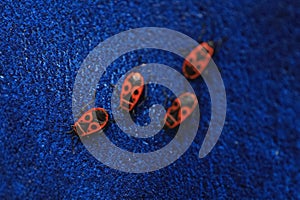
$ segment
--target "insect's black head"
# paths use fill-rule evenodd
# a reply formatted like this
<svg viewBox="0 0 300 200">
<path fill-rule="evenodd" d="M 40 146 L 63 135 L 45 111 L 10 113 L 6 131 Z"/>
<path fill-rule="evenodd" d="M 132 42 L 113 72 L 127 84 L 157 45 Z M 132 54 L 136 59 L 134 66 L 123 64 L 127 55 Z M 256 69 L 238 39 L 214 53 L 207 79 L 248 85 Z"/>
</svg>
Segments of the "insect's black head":
<svg viewBox="0 0 300 200">
<path fill-rule="evenodd" d="M 215 42 L 211 40 L 207 42 L 208 45 L 214 49 L 215 47 Z"/>
</svg>

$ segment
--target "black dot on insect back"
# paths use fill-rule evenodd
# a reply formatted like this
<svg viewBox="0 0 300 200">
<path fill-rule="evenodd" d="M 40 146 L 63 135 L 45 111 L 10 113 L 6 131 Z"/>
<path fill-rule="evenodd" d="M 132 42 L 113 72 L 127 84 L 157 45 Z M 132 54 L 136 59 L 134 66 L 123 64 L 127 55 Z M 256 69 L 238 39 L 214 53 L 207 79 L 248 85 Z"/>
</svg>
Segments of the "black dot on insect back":
<svg viewBox="0 0 300 200">
<path fill-rule="evenodd" d="M 139 93 L 138 89 L 137 91 L 136 89 L 134 92 L 134 95 L 138 95 Z"/>
</svg>

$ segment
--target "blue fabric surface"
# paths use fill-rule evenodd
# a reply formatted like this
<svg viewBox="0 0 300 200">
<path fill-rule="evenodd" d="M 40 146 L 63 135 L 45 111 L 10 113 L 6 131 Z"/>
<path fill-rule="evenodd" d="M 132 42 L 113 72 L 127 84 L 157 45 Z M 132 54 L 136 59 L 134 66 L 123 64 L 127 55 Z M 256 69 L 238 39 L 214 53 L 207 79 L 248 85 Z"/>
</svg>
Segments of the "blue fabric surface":
<svg viewBox="0 0 300 200">
<path fill-rule="evenodd" d="M 291 0 L 283 1 L 234 0 L 226 1 L 161 1 L 151 0 L 147 2 L 137 1 L 104 2 L 92 1 L 31 1 L 0 1 L 0 81 L 1 85 L 0 130 L 0 199 L 51 199 L 55 198 L 120 199 L 154 198 L 159 199 L 239 199 L 243 198 L 256 199 L 300 199 L 300 189 L 299 155 L 300 151 L 299 90 L 299 43 L 300 39 L 299 20 L 299 2 Z M 207 28 L 204 40 L 229 37 L 213 60 L 220 68 L 226 89 L 228 105 L 226 123 L 219 141 L 211 153 L 203 159 L 198 159 L 198 153 L 210 120 L 210 104 L 207 89 L 203 81 L 199 79 L 191 82 L 198 95 L 202 117 L 198 133 L 192 145 L 184 155 L 170 166 L 154 172 L 142 174 L 129 174 L 112 169 L 97 161 L 79 141 L 75 148 L 75 154 L 72 153 L 71 135 L 65 134 L 73 123 L 71 106 L 73 86 L 77 71 L 86 56 L 100 42 L 120 32 L 134 28 L 151 26 L 169 28 L 183 33 L 195 39 L 199 36 L 203 23 Z M 117 81 L 126 71 L 139 64 L 159 62 L 171 66 L 180 71 L 182 60 L 173 55 L 155 50 L 142 50 L 124 55 L 111 65 L 105 76 L 101 79 L 99 88 L 104 94 L 111 95 L 112 88 L 104 86 Z M 137 152 L 157 149 L 163 144 L 155 141 L 152 147 L 126 136 L 112 123 L 105 132 L 113 142 L 125 149 Z M 136 113 L 136 120 L 141 123 L 149 121 L 147 108 L 153 103 L 163 102 L 162 90 L 153 84 L 148 91 L 152 96 Z M 104 97 L 97 96 L 97 105 L 109 109 L 109 102 Z M 164 142 L 171 139 L 161 135 Z"/>
</svg>

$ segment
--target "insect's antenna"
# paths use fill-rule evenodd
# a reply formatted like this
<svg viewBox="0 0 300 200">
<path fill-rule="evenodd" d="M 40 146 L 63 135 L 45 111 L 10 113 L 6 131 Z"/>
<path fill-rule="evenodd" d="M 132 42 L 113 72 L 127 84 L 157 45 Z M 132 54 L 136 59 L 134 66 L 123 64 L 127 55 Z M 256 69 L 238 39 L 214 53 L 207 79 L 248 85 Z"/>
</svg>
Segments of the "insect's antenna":
<svg viewBox="0 0 300 200">
<path fill-rule="evenodd" d="M 95 102 L 94 99 L 92 100 L 83 106 L 80 111 L 80 113 L 81 115 L 83 111 L 84 112 L 85 109 L 93 103 Z"/>
<path fill-rule="evenodd" d="M 62 132 L 63 129 L 66 129 L 62 126 L 57 127 L 59 128 L 63 128 L 61 129 L 57 129 L 49 128 L 49 131 L 54 132 Z M 50 120 L 48 121 L 52 123 L 50 124 L 54 124 L 56 122 L 52 120 Z M 73 129 L 69 131 L 68 130 L 68 134 L 70 131 L 70 134 L 73 130 Z"/>
<path fill-rule="evenodd" d="M 141 63 L 142 61 L 142 56 L 139 56 L 138 59 L 138 63 Z"/>
<path fill-rule="evenodd" d="M 175 100 L 177 98 L 173 96 L 171 97 L 169 97 L 169 96 L 165 89 L 163 89 L 163 95 L 165 96 L 164 107 L 166 107 L 168 102 L 168 101 L 172 101 L 171 102 Z"/>
<path fill-rule="evenodd" d="M 225 36 L 221 38 L 217 41 L 215 46 L 216 46 L 215 50 L 215 54 L 216 54 L 220 51 L 221 47 L 223 44 L 224 43 L 229 39 L 227 38 L 229 37 Z"/>
<path fill-rule="evenodd" d="M 73 135 L 71 140 L 72 142 L 71 141 L 72 149 L 72 153 L 75 154 L 74 147 L 74 135 Z"/>
<path fill-rule="evenodd" d="M 79 114 L 76 115 L 75 118 L 78 118 L 83 114 L 87 107 L 94 103 L 95 103 L 96 93 L 96 92 L 95 90 L 93 97 L 93 99 L 86 104 L 80 109 Z"/>
<path fill-rule="evenodd" d="M 217 25 L 215 20 L 213 20 L 212 23 L 212 38 L 215 38 L 216 34 L 216 29 Z"/>
<path fill-rule="evenodd" d="M 49 129 L 50 132 L 61 132 L 61 130 L 55 129 Z M 70 134 L 73 130 L 71 130 L 67 132 L 66 133 Z"/>
<path fill-rule="evenodd" d="M 223 36 L 218 42 L 220 46 L 228 40 L 228 37 L 227 36 Z"/>
<path fill-rule="evenodd" d="M 197 40 L 198 44 L 199 43 L 203 42 L 203 38 L 207 31 L 207 28 L 205 23 L 202 23 L 200 34 Z"/>
</svg>

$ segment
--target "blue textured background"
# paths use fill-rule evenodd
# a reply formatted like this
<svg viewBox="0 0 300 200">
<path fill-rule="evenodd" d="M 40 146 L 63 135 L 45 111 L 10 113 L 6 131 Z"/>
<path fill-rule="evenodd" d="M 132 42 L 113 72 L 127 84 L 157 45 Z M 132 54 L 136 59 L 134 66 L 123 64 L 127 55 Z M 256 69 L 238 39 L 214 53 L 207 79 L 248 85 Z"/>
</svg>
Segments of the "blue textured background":
<svg viewBox="0 0 300 200">
<path fill-rule="evenodd" d="M 269 1 L 265 0 L 195 1 L 178 1 L 120 2 L 104 2 L 92 1 L 34 2 L 0 1 L 0 81 L 1 85 L 0 130 L 0 197 L 5 199 L 20 198 L 99 198 L 105 199 L 136 198 L 179 199 L 218 198 L 222 199 L 229 198 L 300 199 L 299 190 L 300 186 L 299 157 L 300 150 L 299 91 L 299 43 L 300 39 L 299 22 L 299 2 L 293 0 Z M 165 27 L 179 31 L 195 39 L 199 36 L 203 22 L 207 25 L 207 32 L 204 39 L 217 39 L 226 35 L 230 39 L 223 45 L 221 50 L 213 59 L 220 68 L 227 93 L 228 106 L 226 124 L 219 141 L 211 153 L 205 159 L 198 159 L 198 153 L 210 119 L 209 100 L 205 84 L 199 79 L 192 82 L 193 87 L 197 91 L 202 115 L 198 134 L 192 145 L 180 159 L 166 168 L 146 174 L 128 174 L 108 168 L 93 158 L 80 141 L 75 147 L 75 154 L 72 153 L 71 135 L 64 134 L 73 122 L 71 110 L 71 94 L 76 73 L 85 57 L 100 42 L 115 34 L 133 28 L 149 26 Z M 156 51 L 144 50 L 122 56 L 109 69 L 99 84 L 114 83 L 130 68 L 144 62 L 158 62 L 172 66 L 180 71 L 182 60 L 168 54 Z M 134 151 L 147 148 L 142 142 L 123 137 L 119 129 L 112 124 L 105 133 L 113 140 L 125 148 Z M 141 122 L 147 121 L 147 104 L 163 101 L 160 90 L 150 85 L 151 98 L 143 107 L 138 109 L 136 119 Z M 110 104 L 104 98 L 97 96 L 97 104 L 108 109 Z M 109 96 L 113 89 L 103 86 L 98 88 Z M 154 146 L 158 145 L 156 140 L 152 140 Z"/>
</svg>

